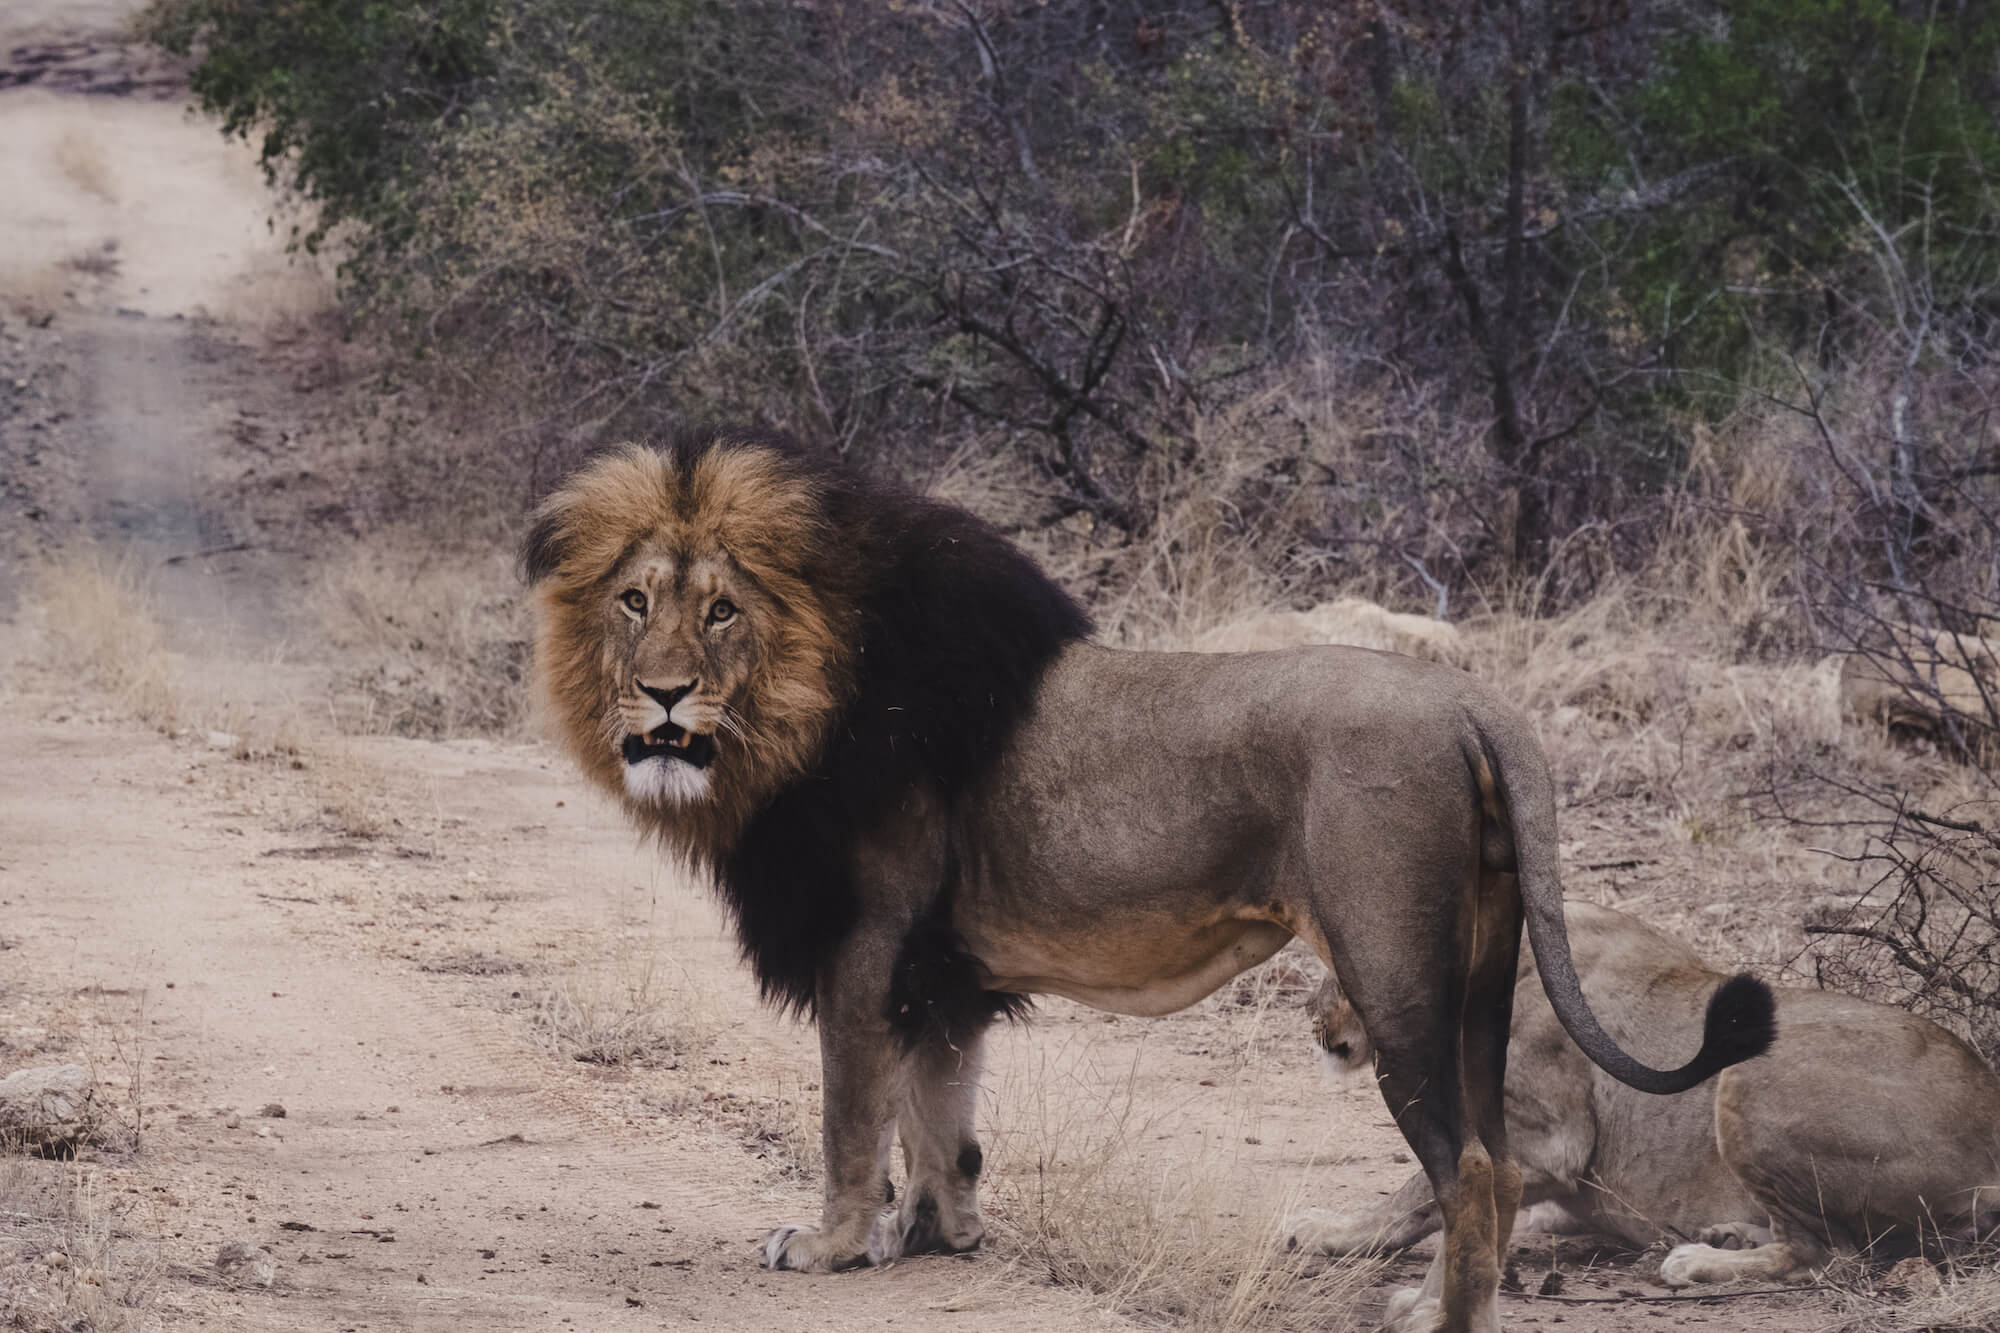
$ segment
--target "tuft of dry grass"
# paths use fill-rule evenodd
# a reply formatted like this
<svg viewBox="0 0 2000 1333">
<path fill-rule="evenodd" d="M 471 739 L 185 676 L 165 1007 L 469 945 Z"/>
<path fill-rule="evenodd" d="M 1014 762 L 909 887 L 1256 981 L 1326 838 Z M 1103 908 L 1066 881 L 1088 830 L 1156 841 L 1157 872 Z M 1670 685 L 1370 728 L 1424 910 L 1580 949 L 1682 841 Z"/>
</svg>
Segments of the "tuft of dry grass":
<svg viewBox="0 0 2000 1333">
<path fill-rule="evenodd" d="M 530 1024 L 546 1049 L 581 1063 L 614 1066 L 642 1064 L 673 1068 L 700 1055 L 715 1038 L 719 1025 L 707 1010 L 690 978 L 670 961 L 651 950 L 621 950 L 601 967 L 571 971 L 549 979 L 530 991 Z"/>
<path fill-rule="evenodd" d="M 170 732 L 181 725 L 186 711 L 183 691 L 141 571 L 129 560 L 115 558 L 95 549 L 44 565 L 31 578 L 31 594 L 46 662 L 52 669 L 104 691 L 121 707 L 148 725 Z"/>
<path fill-rule="evenodd" d="M 302 336 L 315 319 L 329 311 L 335 303 L 335 284 L 331 274 L 336 260 L 323 248 L 320 253 L 261 251 L 250 256 L 240 274 L 233 278 L 218 313 L 233 323 L 249 327 L 276 341 L 293 341 Z"/>
<path fill-rule="evenodd" d="M 117 200 L 117 191 L 100 144 L 81 128 L 73 127 L 66 130 L 54 146 L 55 161 L 63 176 L 80 189 L 102 201 L 114 204 Z"/>
<path fill-rule="evenodd" d="M 71 1333 L 84 1329 L 113 1333 L 145 1327 L 166 1267 L 157 1243 L 134 1238 L 125 1223 L 122 1202 L 107 1192 L 93 1169 L 75 1164 L 0 1162 L 0 1326 L 35 1333 Z"/>
<path fill-rule="evenodd" d="M 397 824 L 386 773 L 350 745 L 337 741 L 319 741 L 308 746 L 279 739 L 273 742 L 273 755 L 290 759 L 292 766 L 303 771 L 306 790 L 318 821 L 341 837 L 364 840 L 386 836 Z M 258 757 L 258 750 L 250 750 L 244 757 Z"/>
<path fill-rule="evenodd" d="M 74 279 L 58 265 L 46 263 L 10 263 L 0 266 L 0 307 L 16 317 L 38 326 L 46 325 L 70 300 Z"/>
<path fill-rule="evenodd" d="M 824 1154 L 821 1116 L 813 1109 L 819 1101 L 805 1087 L 780 1087 L 777 1097 L 755 1097 L 747 1107 L 745 1131 L 754 1151 L 785 1178 L 803 1182 L 817 1182 L 823 1179 Z"/>
</svg>

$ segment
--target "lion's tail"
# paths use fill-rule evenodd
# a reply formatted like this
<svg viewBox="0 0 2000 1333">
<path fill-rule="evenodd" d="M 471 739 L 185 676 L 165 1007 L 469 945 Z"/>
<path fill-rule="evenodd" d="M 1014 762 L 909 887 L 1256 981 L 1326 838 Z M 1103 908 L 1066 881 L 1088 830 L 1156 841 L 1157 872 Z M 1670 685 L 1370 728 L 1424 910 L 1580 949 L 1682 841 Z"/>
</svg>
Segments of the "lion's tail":
<svg viewBox="0 0 2000 1333">
<path fill-rule="evenodd" d="M 1508 814 L 1526 924 L 1542 986 L 1563 1028 L 1589 1058 L 1621 1082 L 1648 1093 L 1673 1094 L 1694 1087 L 1725 1068 L 1768 1051 L 1776 1035 L 1775 1003 L 1768 985 L 1747 973 L 1732 976 L 1716 989 L 1707 1006 L 1701 1047 L 1686 1064 L 1671 1070 L 1654 1069 L 1629 1055 L 1602 1027 L 1583 996 L 1570 950 L 1563 910 L 1553 781 L 1526 722 L 1510 715 L 1475 719 L 1475 727 Z"/>
</svg>

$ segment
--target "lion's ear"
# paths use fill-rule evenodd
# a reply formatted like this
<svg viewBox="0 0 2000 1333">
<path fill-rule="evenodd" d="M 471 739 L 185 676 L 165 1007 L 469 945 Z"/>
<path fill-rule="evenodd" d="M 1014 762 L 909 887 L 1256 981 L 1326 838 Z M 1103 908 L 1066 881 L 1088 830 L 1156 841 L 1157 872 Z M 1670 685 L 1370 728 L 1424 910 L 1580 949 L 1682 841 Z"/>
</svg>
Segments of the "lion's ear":
<svg viewBox="0 0 2000 1333">
<path fill-rule="evenodd" d="M 538 510 L 521 546 L 520 561 L 523 574 L 530 587 L 536 585 L 557 572 L 568 556 L 569 527 L 564 507 L 548 501 Z"/>
</svg>

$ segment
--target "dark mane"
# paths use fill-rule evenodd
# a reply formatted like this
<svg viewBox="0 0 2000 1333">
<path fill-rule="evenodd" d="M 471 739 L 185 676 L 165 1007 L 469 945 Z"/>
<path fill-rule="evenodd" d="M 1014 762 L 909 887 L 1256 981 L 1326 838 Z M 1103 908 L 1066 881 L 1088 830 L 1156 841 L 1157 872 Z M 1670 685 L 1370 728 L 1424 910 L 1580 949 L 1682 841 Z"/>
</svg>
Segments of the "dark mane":
<svg viewBox="0 0 2000 1333">
<path fill-rule="evenodd" d="M 851 597 L 859 627 L 852 694 L 817 765 L 758 811 L 715 871 L 737 923 L 741 946 L 767 998 L 792 1012 L 814 1013 L 820 965 L 853 927 L 863 907 L 851 873 L 856 834 L 892 817 L 909 793 L 925 790 L 950 806 L 982 775 L 1032 704 L 1042 673 L 1064 646 L 1090 634 L 1090 619 L 1073 599 L 992 526 L 960 508 L 820 462 L 783 438 L 734 434 L 675 447 L 672 456 L 682 466 L 701 450 L 748 444 L 778 451 L 818 481 L 832 541 L 820 582 L 835 597 Z M 924 955 L 910 964 L 911 977 L 945 970 L 953 998 L 917 996 L 911 1011 L 923 1015 L 938 1003 L 963 1011 L 970 963 L 950 930 L 945 884 L 923 931 L 905 944 Z M 976 991 L 971 1002 L 992 1012 L 1013 1009 L 1013 999 Z"/>
</svg>

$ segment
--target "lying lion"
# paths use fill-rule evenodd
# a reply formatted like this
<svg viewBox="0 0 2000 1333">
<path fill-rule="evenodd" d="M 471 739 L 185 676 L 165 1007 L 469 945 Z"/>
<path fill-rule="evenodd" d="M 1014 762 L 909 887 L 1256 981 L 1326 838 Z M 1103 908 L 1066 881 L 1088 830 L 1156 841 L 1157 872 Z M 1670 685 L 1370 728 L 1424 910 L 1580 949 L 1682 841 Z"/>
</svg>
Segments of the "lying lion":
<svg viewBox="0 0 2000 1333">
<path fill-rule="evenodd" d="M 1647 1044 L 1666 1069 L 1636 1062 L 1599 1028 L 1578 987 L 1564 939 L 1553 779 L 1527 719 L 1489 687 L 1451 667 L 1352 647 L 1237 654 L 1129 653 L 1092 642 L 1083 609 L 999 533 L 963 510 L 849 473 L 777 439 L 724 436 L 608 453 L 573 476 L 541 505 L 523 551 L 538 610 L 535 677 L 571 756 L 646 831 L 713 880 L 766 996 L 817 1019 L 822 1052 L 826 1189 L 821 1216 L 777 1227 L 762 1249 L 770 1268 L 822 1273 L 979 1244 L 977 1111 L 981 1040 L 990 1023 L 1049 993 L 1122 1014 L 1159 1015 L 1188 1006 L 1298 937 L 1346 978 L 1356 1009 L 1370 1018 L 1383 1092 L 1443 1205 L 1444 1243 L 1423 1287 L 1393 1298 L 1390 1322 L 1413 1333 L 1493 1333 L 1500 1262 L 1520 1192 L 1501 1117 L 1508 1016 L 1524 919 L 1564 1025 L 1591 1058 L 1634 1086 L 1676 1093 L 1771 1044 L 1770 992 L 1748 976 L 1721 984 L 1685 1048 Z M 901 1139 L 906 1186 L 892 1206 L 890 1149 Z"/>
<path fill-rule="evenodd" d="M 1560 1028 L 1531 961 L 1524 956 L 1517 986 L 1505 1099 L 1510 1145 L 1524 1172 L 1523 1229 L 1603 1233 L 1640 1246 L 1680 1240 L 1661 1267 L 1666 1284 L 1803 1280 L 1837 1253 L 1890 1257 L 1937 1239 L 1984 1239 L 2000 1226 L 2000 1079 L 1967 1044 L 1922 1017 L 1840 994 L 1797 987 L 1776 991 L 1780 1040 L 1768 1055 L 1734 1066 L 1696 1092 L 1667 1099 L 1636 1093 L 1595 1069 Z M 1642 1058 L 1681 1048 L 1698 1033 L 1703 1004 L 1720 977 L 1677 941 L 1614 910 L 1573 903 L 1566 913 L 1577 972 L 1608 1032 Z M 1313 1209 L 1294 1226 L 1290 1242 L 1337 1255 L 1406 1247 L 1439 1228 L 1427 1180 L 1420 1173 L 1374 1208 L 1348 1213 Z M 1311 1002 L 1315 1036 L 1331 1069 L 1348 1073 L 1372 1063 L 1368 1035 L 1331 974 Z"/>
</svg>

